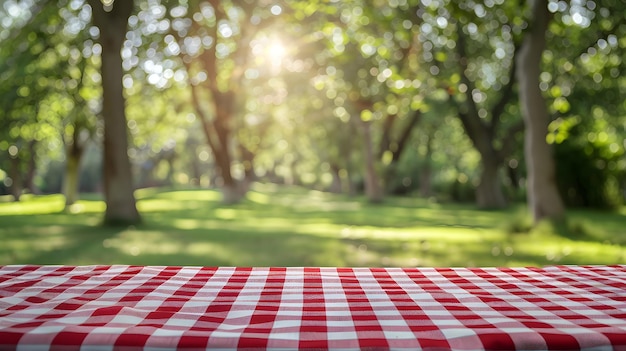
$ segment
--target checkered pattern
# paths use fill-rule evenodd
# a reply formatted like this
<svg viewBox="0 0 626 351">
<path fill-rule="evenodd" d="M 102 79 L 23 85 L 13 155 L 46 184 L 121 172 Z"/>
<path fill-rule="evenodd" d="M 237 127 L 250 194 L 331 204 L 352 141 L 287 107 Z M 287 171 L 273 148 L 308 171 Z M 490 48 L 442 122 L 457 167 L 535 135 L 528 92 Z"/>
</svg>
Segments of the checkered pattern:
<svg viewBox="0 0 626 351">
<path fill-rule="evenodd" d="M 261 268 L 117 266 L 0 266 L 0 350 L 122 350 L 229 349 L 252 348 L 275 349 L 395 349 L 514 350 L 578 349 L 593 350 L 626 349 L 626 266 L 561 266 L 541 268 Z"/>
</svg>

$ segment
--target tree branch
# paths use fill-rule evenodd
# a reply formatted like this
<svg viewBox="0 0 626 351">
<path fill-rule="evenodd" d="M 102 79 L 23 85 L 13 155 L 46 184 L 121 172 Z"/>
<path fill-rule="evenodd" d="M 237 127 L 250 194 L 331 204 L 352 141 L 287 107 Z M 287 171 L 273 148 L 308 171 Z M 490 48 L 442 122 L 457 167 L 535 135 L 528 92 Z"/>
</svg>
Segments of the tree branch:
<svg viewBox="0 0 626 351">
<path fill-rule="evenodd" d="M 391 131 L 397 116 L 396 114 L 387 115 L 387 118 L 383 122 L 383 130 L 377 157 L 380 159 L 384 153 L 384 152 L 389 150 L 391 145 Z"/>
<path fill-rule="evenodd" d="M 467 69 L 467 63 L 468 59 L 466 50 L 466 46 L 465 37 L 460 23 L 457 23 L 457 31 L 458 35 L 457 44 L 457 52 L 459 56 L 459 63 L 461 79 L 461 82 L 467 86 L 465 93 L 468 106 L 470 114 L 474 117 L 479 118 L 478 114 L 478 110 L 477 106 L 472 97 L 472 92 L 475 88 L 474 84 L 469 78 L 466 73 Z M 485 128 L 484 123 L 478 119 L 477 122 L 473 128 Z"/>
<path fill-rule="evenodd" d="M 500 98 L 492 108 L 491 111 L 491 123 L 489 127 L 491 135 L 495 135 L 495 131 L 496 131 L 505 108 L 508 103 L 514 96 L 513 92 L 513 88 L 516 82 L 516 78 L 517 56 L 519 45 L 514 43 L 514 53 L 512 59 L 508 77 L 509 77 L 507 84 L 502 88 Z"/>
<path fill-rule="evenodd" d="M 203 130 L 206 137 L 208 143 L 216 158 L 223 153 L 222 152 L 221 146 L 217 144 L 215 140 L 215 136 L 217 132 L 214 127 L 210 122 L 210 119 L 202 108 L 198 94 L 199 94 L 197 86 L 193 84 L 189 83 L 191 87 L 192 93 L 192 102 L 195 111 L 199 114 L 200 120 L 202 124 Z"/>
<path fill-rule="evenodd" d="M 514 150 L 517 144 L 516 136 L 520 133 L 524 131 L 525 127 L 524 121 L 520 119 L 514 124 L 509 127 L 506 132 L 502 140 L 502 144 L 501 149 L 497 151 L 497 155 L 498 159 L 502 161 L 508 157 Z"/>
<path fill-rule="evenodd" d="M 408 123 L 403 130 L 401 135 L 397 143 L 397 148 L 392 151 L 392 162 L 397 162 L 405 149 L 413 130 L 415 126 L 421 119 L 422 115 L 420 110 L 415 110 L 411 116 Z"/>
</svg>

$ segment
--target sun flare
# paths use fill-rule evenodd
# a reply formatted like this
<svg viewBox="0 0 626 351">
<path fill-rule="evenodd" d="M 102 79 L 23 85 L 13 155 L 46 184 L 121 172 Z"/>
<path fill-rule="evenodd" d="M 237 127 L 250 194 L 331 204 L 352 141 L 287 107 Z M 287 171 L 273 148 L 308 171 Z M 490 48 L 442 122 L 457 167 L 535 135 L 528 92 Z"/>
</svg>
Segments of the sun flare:
<svg viewBox="0 0 626 351">
<path fill-rule="evenodd" d="M 273 40 L 270 44 L 268 48 L 268 52 L 270 57 L 273 57 L 281 59 L 285 57 L 287 52 L 287 50 L 283 43 L 279 40 Z"/>
<path fill-rule="evenodd" d="M 252 54 L 255 58 L 255 62 L 258 68 L 263 68 L 268 69 L 273 74 L 279 73 L 284 66 L 289 62 L 288 58 L 291 53 L 288 45 L 277 35 L 266 35 L 254 40 L 251 44 Z"/>
<path fill-rule="evenodd" d="M 266 48 L 266 55 L 268 59 L 272 66 L 277 67 L 281 66 L 283 61 L 287 55 L 287 49 L 281 41 L 277 39 L 271 40 Z"/>
</svg>

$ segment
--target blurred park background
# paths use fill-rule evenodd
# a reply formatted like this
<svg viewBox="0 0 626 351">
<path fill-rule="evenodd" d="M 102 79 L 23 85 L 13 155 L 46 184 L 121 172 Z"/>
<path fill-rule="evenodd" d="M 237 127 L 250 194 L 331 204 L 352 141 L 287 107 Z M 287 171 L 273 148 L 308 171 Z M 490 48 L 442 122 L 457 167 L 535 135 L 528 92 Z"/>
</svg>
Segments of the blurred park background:
<svg viewBox="0 0 626 351">
<path fill-rule="evenodd" d="M 626 226 L 626 5 L 622 0 L 520 1 L 488 0 L 356 0 L 352 1 L 240 0 L 0 0 L 0 264 L 115 264 L 267 266 L 520 266 L 558 264 L 625 264 Z"/>
</svg>

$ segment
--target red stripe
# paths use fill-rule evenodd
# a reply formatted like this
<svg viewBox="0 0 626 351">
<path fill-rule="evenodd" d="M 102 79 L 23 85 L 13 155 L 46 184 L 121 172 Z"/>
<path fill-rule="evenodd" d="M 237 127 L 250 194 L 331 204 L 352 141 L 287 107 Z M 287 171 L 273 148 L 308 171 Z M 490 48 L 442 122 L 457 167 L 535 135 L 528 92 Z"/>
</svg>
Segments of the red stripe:
<svg viewBox="0 0 626 351">
<path fill-rule="evenodd" d="M 328 328 L 326 324 L 326 313 L 324 293 L 320 271 L 320 268 L 308 267 L 304 269 L 302 318 L 301 319 L 299 349 L 329 349 L 327 337 Z"/>
<path fill-rule="evenodd" d="M 271 268 L 266 279 L 264 288 L 261 290 L 258 302 L 248 324 L 239 340 L 238 348 L 266 348 L 268 345 L 268 337 L 270 333 L 278 311 L 280 307 L 281 295 L 285 280 L 286 268 Z"/>
</svg>

